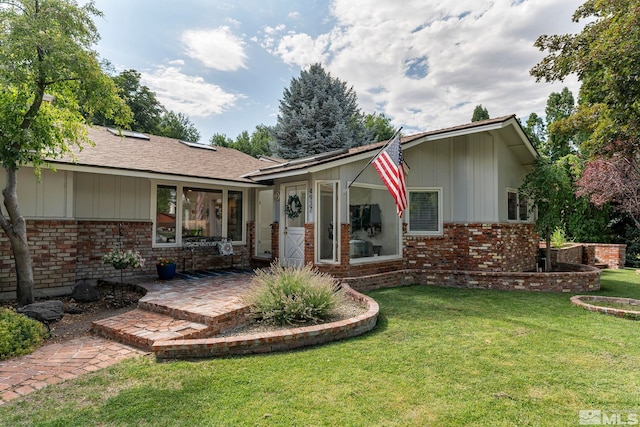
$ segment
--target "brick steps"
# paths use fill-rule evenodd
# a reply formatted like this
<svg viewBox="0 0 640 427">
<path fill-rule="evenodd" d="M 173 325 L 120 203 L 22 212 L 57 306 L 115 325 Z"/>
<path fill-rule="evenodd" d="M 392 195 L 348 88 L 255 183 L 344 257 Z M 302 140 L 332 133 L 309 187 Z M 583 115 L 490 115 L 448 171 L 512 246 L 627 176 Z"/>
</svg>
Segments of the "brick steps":
<svg viewBox="0 0 640 427">
<path fill-rule="evenodd" d="M 93 322 L 92 327 L 94 331 L 103 336 L 125 344 L 131 345 L 151 352 L 153 342 L 158 341 L 197 338 L 204 338 L 213 334 L 211 326 L 200 323 L 175 318 L 168 315 L 145 310 L 138 308 L 120 315 Z"/>
</svg>

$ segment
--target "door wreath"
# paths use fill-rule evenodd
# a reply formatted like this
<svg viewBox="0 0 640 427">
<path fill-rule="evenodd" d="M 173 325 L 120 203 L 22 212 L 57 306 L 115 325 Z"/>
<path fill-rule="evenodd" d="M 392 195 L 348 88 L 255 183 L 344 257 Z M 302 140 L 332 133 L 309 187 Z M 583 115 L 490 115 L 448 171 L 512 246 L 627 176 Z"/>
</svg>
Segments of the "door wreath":
<svg viewBox="0 0 640 427">
<path fill-rule="evenodd" d="M 293 219 L 299 217 L 302 211 L 302 204 L 297 194 L 295 194 L 288 197 L 285 207 L 286 214 L 288 218 Z"/>
</svg>

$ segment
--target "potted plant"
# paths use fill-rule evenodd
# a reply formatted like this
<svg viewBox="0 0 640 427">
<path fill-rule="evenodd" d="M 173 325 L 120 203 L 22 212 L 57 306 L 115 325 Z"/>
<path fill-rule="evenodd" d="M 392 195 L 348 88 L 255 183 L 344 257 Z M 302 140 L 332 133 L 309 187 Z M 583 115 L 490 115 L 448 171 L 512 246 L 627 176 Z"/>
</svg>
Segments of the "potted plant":
<svg viewBox="0 0 640 427">
<path fill-rule="evenodd" d="M 124 251 L 119 247 L 114 247 L 108 254 L 104 255 L 102 259 L 103 263 L 112 265 L 114 268 L 122 270 L 131 267 L 135 268 L 144 266 L 145 259 L 141 255 L 139 251 L 128 250 Z"/>
<path fill-rule="evenodd" d="M 160 280 L 172 280 L 176 272 L 176 262 L 175 258 L 162 257 L 157 260 L 156 265 L 157 273 Z"/>
<path fill-rule="evenodd" d="M 122 285 L 123 279 L 123 270 L 130 267 L 136 268 L 144 266 L 145 260 L 142 256 L 139 251 L 128 250 L 124 251 L 119 247 L 114 247 L 110 252 L 102 257 L 103 264 L 109 264 L 120 271 L 120 282 Z"/>
</svg>

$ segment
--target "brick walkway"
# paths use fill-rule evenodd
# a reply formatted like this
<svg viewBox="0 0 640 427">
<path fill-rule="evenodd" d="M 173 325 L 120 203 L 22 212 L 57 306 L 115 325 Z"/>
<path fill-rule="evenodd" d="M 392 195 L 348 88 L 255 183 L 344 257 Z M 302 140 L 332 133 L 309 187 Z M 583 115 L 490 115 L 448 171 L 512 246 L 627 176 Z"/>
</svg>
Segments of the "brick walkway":
<svg viewBox="0 0 640 427">
<path fill-rule="evenodd" d="M 101 338 L 88 336 L 64 342 L 44 346 L 29 355 L 14 358 L 0 362 L 0 405 L 44 387 L 50 384 L 55 384 L 114 364 L 124 359 L 145 354 L 144 352 L 135 348 Z"/>
<path fill-rule="evenodd" d="M 239 299 L 240 294 L 248 288 L 252 274 L 231 274 L 230 275 L 192 280 L 176 280 L 164 282 L 140 283 L 139 285 L 147 289 L 147 293 L 139 302 L 140 309 L 94 323 L 106 323 L 120 334 L 124 330 L 136 329 L 136 332 L 151 337 L 150 342 L 163 337 L 168 333 L 181 333 L 185 330 L 198 329 L 197 324 L 175 320 L 186 317 L 191 322 L 203 322 L 210 328 L 214 328 L 210 316 L 219 317 L 243 307 Z M 15 358 L 0 362 L 0 405 L 41 388 L 112 365 L 126 358 L 147 354 L 139 340 L 132 339 L 127 342 L 143 349 L 137 348 L 98 337 L 84 337 L 65 342 L 43 346 L 30 355 Z M 163 313 L 166 317 L 159 319 L 157 311 Z"/>
</svg>

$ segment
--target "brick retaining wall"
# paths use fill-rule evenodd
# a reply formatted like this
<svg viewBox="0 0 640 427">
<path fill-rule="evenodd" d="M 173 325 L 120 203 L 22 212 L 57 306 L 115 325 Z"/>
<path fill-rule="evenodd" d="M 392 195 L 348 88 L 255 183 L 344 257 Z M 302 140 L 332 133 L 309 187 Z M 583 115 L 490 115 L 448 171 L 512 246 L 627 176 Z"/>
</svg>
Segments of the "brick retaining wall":
<svg viewBox="0 0 640 427">
<path fill-rule="evenodd" d="M 424 270 L 412 269 L 358 277 L 343 278 L 341 282 L 357 290 L 364 292 L 381 288 L 405 286 L 415 284 L 477 289 L 513 290 L 551 292 L 567 292 L 571 293 L 595 291 L 600 290 L 600 270 L 594 267 L 575 264 L 559 264 L 566 272 L 537 273 L 533 272 L 494 272 L 472 271 L 434 270 Z"/>
<path fill-rule="evenodd" d="M 366 305 L 367 311 L 359 316 L 331 323 L 248 335 L 219 338 L 190 339 L 158 341 L 153 344 L 152 349 L 158 359 L 204 358 L 246 354 L 265 353 L 277 351 L 286 351 L 302 347 L 321 344 L 356 336 L 368 332 L 376 326 L 380 306 L 374 300 L 345 286 L 347 296 Z"/>
<path fill-rule="evenodd" d="M 551 248 L 551 259 L 552 263 L 575 263 L 595 266 L 601 264 L 611 269 L 619 269 L 624 268 L 626 253 L 626 245 L 622 244 L 579 243 L 573 243 L 560 248 Z M 539 242 L 539 249 L 544 253 L 546 246 L 545 242 Z"/>
</svg>

